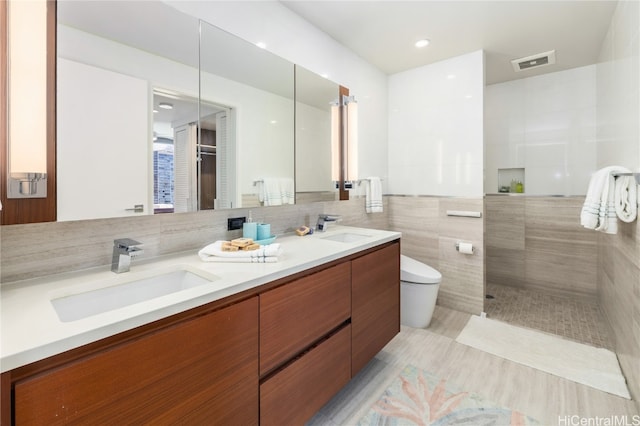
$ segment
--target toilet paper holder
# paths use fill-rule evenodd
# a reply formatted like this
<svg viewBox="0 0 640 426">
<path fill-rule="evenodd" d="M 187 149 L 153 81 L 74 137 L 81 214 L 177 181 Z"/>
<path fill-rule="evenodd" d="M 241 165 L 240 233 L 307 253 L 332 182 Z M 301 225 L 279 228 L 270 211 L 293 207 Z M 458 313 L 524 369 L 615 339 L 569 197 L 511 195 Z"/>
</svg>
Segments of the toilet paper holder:
<svg viewBox="0 0 640 426">
<path fill-rule="evenodd" d="M 475 252 L 475 247 L 473 247 L 472 243 L 468 243 L 456 242 L 455 247 L 457 251 L 466 254 L 474 254 Z M 462 246 L 462 251 L 461 249 Z"/>
</svg>

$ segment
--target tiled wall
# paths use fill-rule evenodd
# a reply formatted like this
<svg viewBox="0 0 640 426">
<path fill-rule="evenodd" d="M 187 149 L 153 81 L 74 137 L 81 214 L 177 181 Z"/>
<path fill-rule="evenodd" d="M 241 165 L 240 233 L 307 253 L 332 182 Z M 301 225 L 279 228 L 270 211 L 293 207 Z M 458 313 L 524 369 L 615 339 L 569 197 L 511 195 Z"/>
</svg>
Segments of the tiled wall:
<svg viewBox="0 0 640 426">
<path fill-rule="evenodd" d="M 587 230 L 580 225 L 579 219 L 584 197 L 533 197 L 523 196 L 489 195 L 485 197 L 486 220 L 486 231 L 485 238 L 487 279 L 488 283 L 540 290 L 548 294 L 586 298 L 595 301 L 596 297 L 597 255 L 597 236 L 595 232 Z"/>
<path fill-rule="evenodd" d="M 484 298 L 483 219 L 450 217 L 446 215 L 446 210 L 461 210 L 482 211 L 482 198 L 384 197 L 384 213 L 366 214 L 364 207 L 364 198 L 357 198 L 347 201 L 326 202 L 267 208 L 251 208 L 254 220 L 271 223 L 273 232 L 280 235 L 292 231 L 301 224 L 314 225 L 318 214 L 323 212 L 342 216 L 341 224 L 376 229 L 390 229 L 402 232 L 402 252 L 437 268 L 444 275 L 437 302 L 441 305 L 477 314 L 482 311 Z M 4 226 L 0 228 L 0 282 L 5 283 L 46 275 L 94 267 L 106 267 L 110 262 L 114 238 L 129 237 L 144 243 L 144 259 L 187 250 L 196 250 L 217 239 L 240 237 L 240 231 L 226 231 L 227 217 L 246 216 L 249 210 L 239 209 L 112 219 Z M 477 250 L 473 255 L 462 255 L 454 249 L 457 241 L 472 242 Z"/>
<path fill-rule="evenodd" d="M 140 260 L 188 250 L 196 250 L 215 240 L 241 237 L 241 231 L 227 231 L 227 217 L 247 216 L 248 209 L 238 209 L 124 218 L 4 226 L 0 227 L 0 282 L 4 283 L 46 275 L 102 266 L 110 264 L 114 238 L 130 237 L 143 243 L 145 252 Z M 385 199 L 385 212 L 380 214 L 365 214 L 363 197 L 348 201 L 305 204 L 288 206 L 251 209 L 254 220 L 272 224 L 272 232 L 277 235 L 293 231 L 300 225 L 314 225 L 320 212 L 343 215 L 341 224 L 382 229 L 388 229 L 388 207 Z"/>
<path fill-rule="evenodd" d="M 499 188 L 498 169 L 524 168 L 524 192 L 531 195 L 585 195 L 589 179 L 596 166 L 595 120 L 596 108 L 596 64 L 487 86 L 485 92 L 485 193 L 497 193 Z"/>
<path fill-rule="evenodd" d="M 598 138 L 597 158 L 599 167 L 618 164 L 640 172 L 640 78 L 640 3 L 636 1 L 620 1 L 618 5 L 606 38 L 601 49 L 597 73 L 598 92 L 597 96 Z M 640 227 L 637 220 L 629 225 L 618 221 L 619 229 L 616 235 L 598 234 L 598 297 L 612 330 L 616 351 L 633 398 L 640 411 Z"/>
<path fill-rule="evenodd" d="M 418 197 L 406 196 L 388 196 L 390 230 L 402 231 L 402 254 L 423 262 L 438 270 L 443 276 L 439 291 L 437 303 L 443 306 L 479 315 L 483 310 L 485 289 L 484 288 L 483 219 L 447 216 L 447 210 L 483 211 L 483 198 Z M 473 255 L 460 254 L 455 247 L 457 241 L 471 242 L 476 249 Z"/>
<path fill-rule="evenodd" d="M 388 193 L 394 194 L 480 197 L 483 193 L 483 126 L 484 58 L 482 50 L 391 75 L 388 80 L 389 94 L 389 109 L 388 168 L 389 172 Z"/>
</svg>

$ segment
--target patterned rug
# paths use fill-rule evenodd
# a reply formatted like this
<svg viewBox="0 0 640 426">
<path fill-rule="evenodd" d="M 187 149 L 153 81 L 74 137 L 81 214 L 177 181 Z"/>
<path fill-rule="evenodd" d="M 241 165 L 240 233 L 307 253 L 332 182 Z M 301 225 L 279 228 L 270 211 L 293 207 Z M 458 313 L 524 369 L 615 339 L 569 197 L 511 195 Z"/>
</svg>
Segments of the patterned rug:
<svg viewBox="0 0 640 426">
<path fill-rule="evenodd" d="M 412 425 L 466 425 L 470 426 L 511 425 L 539 425 L 539 422 L 519 412 L 506 408 L 485 400 L 478 394 L 462 391 L 452 384 L 428 372 L 409 365 L 402 372 L 386 390 L 377 402 L 373 404 L 369 411 L 359 422 L 358 426 L 381 425 L 389 426 Z"/>
</svg>

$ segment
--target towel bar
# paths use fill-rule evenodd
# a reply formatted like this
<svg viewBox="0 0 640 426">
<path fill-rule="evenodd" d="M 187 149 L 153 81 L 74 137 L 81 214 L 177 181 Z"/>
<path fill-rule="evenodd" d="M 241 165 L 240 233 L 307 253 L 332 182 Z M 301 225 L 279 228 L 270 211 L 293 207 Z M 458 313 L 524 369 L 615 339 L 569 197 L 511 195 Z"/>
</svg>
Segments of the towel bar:
<svg viewBox="0 0 640 426">
<path fill-rule="evenodd" d="M 611 174 L 615 177 L 626 176 L 634 176 L 637 183 L 640 185 L 640 173 L 635 172 L 632 172 L 628 173 L 613 173 Z"/>
<path fill-rule="evenodd" d="M 451 210 L 447 210 L 447 216 L 468 217 L 477 218 L 481 218 L 482 216 L 482 212 L 476 211 L 467 211 Z"/>
</svg>

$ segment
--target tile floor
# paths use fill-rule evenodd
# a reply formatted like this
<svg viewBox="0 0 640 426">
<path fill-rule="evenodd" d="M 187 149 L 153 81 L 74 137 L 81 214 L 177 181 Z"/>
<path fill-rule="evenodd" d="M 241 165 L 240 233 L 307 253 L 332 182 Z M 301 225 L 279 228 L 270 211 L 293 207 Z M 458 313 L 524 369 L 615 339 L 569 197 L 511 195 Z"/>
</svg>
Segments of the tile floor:
<svg viewBox="0 0 640 426">
<path fill-rule="evenodd" d="M 567 425 L 569 421 L 587 422 L 597 418 L 617 419 L 616 421 L 632 421 L 640 418 L 634 402 L 525 366 L 507 360 L 456 342 L 455 338 L 464 327 L 471 315 L 437 306 L 429 329 L 419 329 L 402 326 L 401 332 L 357 375 L 306 424 L 310 426 L 335 426 L 356 425 L 389 385 L 407 364 L 429 371 L 455 384 L 462 389 L 479 394 L 485 399 L 521 412 L 538 420 L 541 425 Z"/>
<path fill-rule="evenodd" d="M 540 291 L 519 288 L 487 283 L 487 293 L 495 298 L 485 300 L 485 311 L 488 317 L 515 325 L 531 328 L 554 334 L 582 343 L 613 350 L 613 343 L 608 337 L 608 331 L 603 314 L 597 304 L 586 300 L 574 299 L 546 294 Z"/>
</svg>

